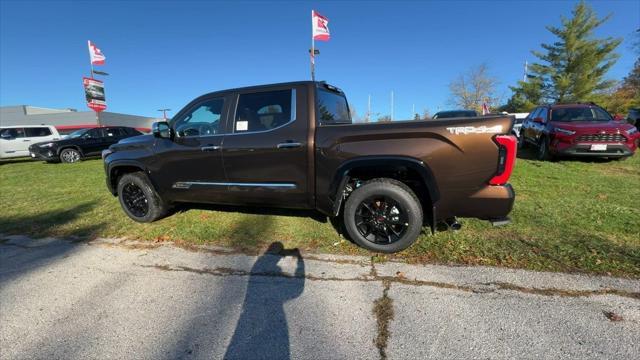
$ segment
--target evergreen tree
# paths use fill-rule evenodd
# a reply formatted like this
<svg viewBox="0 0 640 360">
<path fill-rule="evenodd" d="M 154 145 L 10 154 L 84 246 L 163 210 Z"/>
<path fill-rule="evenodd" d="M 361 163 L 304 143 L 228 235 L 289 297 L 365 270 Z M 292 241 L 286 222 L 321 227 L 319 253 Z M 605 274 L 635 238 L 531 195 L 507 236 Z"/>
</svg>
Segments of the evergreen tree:
<svg viewBox="0 0 640 360">
<path fill-rule="evenodd" d="M 532 53 L 543 62 L 533 64 L 531 68 L 533 79 L 537 79 L 542 85 L 543 98 L 549 101 L 564 102 L 588 101 L 596 92 L 609 90 L 616 82 L 604 78 L 607 72 L 614 64 L 619 56 L 614 51 L 622 40 L 609 37 L 605 39 L 598 39 L 593 37 L 594 30 L 608 20 L 610 15 L 599 20 L 595 12 L 582 0 L 572 11 L 572 18 L 561 17 L 561 27 L 546 26 L 548 30 L 559 38 L 553 44 L 541 44 L 545 52 L 536 51 Z"/>
</svg>

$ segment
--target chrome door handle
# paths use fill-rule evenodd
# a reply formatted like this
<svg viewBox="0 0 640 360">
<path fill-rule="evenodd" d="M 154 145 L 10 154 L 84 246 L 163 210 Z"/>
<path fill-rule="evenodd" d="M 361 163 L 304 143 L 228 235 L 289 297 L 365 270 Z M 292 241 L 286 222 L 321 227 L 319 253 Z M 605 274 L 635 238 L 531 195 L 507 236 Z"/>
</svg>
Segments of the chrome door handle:
<svg viewBox="0 0 640 360">
<path fill-rule="evenodd" d="M 200 148 L 202 149 L 200 150 L 205 151 L 215 151 L 220 149 L 222 147 L 218 146 L 204 146 Z"/>
<path fill-rule="evenodd" d="M 298 142 L 284 142 L 286 143 L 281 143 L 277 145 L 277 149 L 297 148 L 302 146 L 302 144 Z"/>
<path fill-rule="evenodd" d="M 32 141 L 28 139 L 24 139 L 23 142 L 29 142 Z"/>
</svg>

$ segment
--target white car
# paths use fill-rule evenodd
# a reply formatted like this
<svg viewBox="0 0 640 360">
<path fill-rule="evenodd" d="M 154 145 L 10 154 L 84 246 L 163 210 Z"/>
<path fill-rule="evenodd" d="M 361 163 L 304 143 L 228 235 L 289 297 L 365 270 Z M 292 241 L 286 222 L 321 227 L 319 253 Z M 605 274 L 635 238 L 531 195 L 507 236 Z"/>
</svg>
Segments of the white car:
<svg viewBox="0 0 640 360">
<path fill-rule="evenodd" d="M 0 159 L 30 156 L 28 148 L 31 144 L 48 141 L 58 140 L 62 138 L 54 126 L 40 125 L 26 125 L 22 126 L 4 126 L 0 127 Z"/>
</svg>

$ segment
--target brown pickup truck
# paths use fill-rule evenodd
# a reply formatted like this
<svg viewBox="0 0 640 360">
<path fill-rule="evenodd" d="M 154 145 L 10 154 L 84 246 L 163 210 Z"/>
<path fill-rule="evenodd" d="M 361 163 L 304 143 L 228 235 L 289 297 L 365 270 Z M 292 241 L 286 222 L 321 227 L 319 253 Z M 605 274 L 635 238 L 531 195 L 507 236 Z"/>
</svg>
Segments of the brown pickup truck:
<svg viewBox="0 0 640 360">
<path fill-rule="evenodd" d="M 512 117 L 497 116 L 421 121 L 395 121 L 387 123 L 352 123 L 348 103 L 342 90 L 323 82 L 304 81 L 226 90 L 207 94 L 192 101 L 170 121 L 154 123 L 152 134 L 124 139 L 103 152 L 107 185 L 112 194 L 118 196 L 124 212 L 135 221 L 150 222 L 166 215 L 173 203 L 202 203 L 268 206 L 316 210 L 330 217 L 340 217 L 350 238 L 361 246 L 378 252 L 397 252 L 413 244 L 425 225 L 434 228 L 441 220 L 458 227 L 455 216 L 480 218 L 499 223 L 505 222 L 514 202 L 514 191 L 507 182 L 514 166 L 517 140 L 511 135 Z"/>
</svg>

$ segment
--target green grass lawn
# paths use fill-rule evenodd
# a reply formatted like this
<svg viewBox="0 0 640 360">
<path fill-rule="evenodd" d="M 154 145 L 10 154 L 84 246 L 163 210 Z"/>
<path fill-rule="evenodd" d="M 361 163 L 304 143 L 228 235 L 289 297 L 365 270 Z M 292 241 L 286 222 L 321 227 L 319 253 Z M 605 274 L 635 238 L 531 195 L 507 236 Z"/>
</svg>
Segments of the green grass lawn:
<svg viewBox="0 0 640 360">
<path fill-rule="evenodd" d="M 460 232 L 440 232 L 433 236 L 427 230 L 412 247 L 399 254 L 381 258 L 400 258 L 410 262 L 472 264 L 492 265 L 540 270 L 582 272 L 640 277 L 640 154 L 626 161 L 586 161 L 574 160 L 547 162 L 519 159 L 511 180 L 517 195 L 510 226 L 495 228 L 485 222 L 462 218 L 463 228 Z M 310 212 L 278 211 L 263 209 L 184 209 L 160 221 L 150 224 L 138 224 L 128 219 L 120 208 L 118 201 L 106 190 L 101 160 L 90 160 L 75 164 L 48 164 L 40 162 L 22 161 L 0 163 L 0 233 L 84 238 L 102 237 L 123 237 L 142 240 L 169 241 L 185 244 L 212 244 L 231 247 L 250 253 L 260 252 L 273 241 L 281 241 L 288 248 L 297 247 L 308 251 L 366 255 L 370 253 L 341 238 L 329 221 Z"/>
</svg>

